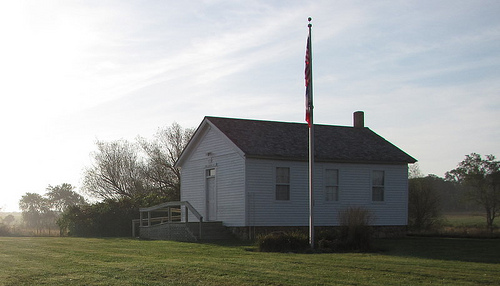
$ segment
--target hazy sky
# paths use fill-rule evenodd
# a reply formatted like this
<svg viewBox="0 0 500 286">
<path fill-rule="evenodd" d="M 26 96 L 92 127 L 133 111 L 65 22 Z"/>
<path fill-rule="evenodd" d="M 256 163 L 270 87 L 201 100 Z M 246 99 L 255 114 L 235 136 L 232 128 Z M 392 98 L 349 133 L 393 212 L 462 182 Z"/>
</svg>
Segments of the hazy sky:
<svg viewBox="0 0 500 286">
<path fill-rule="evenodd" d="M 4 210 L 16 210 L 21 196 L 27 192 L 44 193 L 47 186 L 69 183 L 79 187 L 83 168 L 88 165 L 97 140 L 135 139 L 138 135 L 151 138 L 158 128 L 177 122 L 186 127 L 197 127 L 205 115 L 244 118 L 304 122 L 304 61 L 308 16 L 313 17 L 313 59 L 315 124 L 352 125 L 352 112 L 363 109 L 367 126 L 417 159 L 424 174 L 433 173 L 441 177 L 471 152 L 500 155 L 500 1 L 330 1 L 217 1 L 0 1 L 0 116 L 2 161 L 0 167 L 1 184 L 0 205 Z"/>
</svg>

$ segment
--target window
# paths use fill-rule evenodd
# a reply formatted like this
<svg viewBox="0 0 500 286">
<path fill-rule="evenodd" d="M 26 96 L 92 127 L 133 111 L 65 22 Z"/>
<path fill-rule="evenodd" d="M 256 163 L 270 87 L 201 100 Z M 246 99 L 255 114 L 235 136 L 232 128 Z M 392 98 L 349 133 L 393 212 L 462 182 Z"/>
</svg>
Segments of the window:
<svg viewBox="0 0 500 286">
<path fill-rule="evenodd" d="M 339 194 L 338 179 L 338 175 L 339 173 L 337 169 L 326 169 L 325 172 L 325 200 L 328 201 L 339 201 Z"/>
<path fill-rule="evenodd" d="M 276 200 L 290 200 L 290 168 L 286 167 L 277 167 L 276 170 L 276 190 L 275 197 L 276 195 Z"/>
<path fill-rule="evenodd" d="M 384 171 L 374 170 L 372 173 L 372 201 L 384 201 L 384 188 L 385 184 L 384 175 Z"/>
<path fill-rule="evenodd" d="M 207 169 L 206 172 L 206 177 L 214 177 L 215 175 L 215 170 L 214 168 L 212 169 Z"/>
</svg>

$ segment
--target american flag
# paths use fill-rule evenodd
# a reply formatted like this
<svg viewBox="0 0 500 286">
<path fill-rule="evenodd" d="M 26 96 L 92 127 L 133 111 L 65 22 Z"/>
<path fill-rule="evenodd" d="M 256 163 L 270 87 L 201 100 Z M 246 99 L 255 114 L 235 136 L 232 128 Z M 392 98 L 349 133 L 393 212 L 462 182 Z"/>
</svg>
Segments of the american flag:
<svg viewBox="0 0 500 286">
<path fill-rule="evenodd" d="M 305 66 L 305 75 L 306 97 L 306 114 L 305 118 L 309 126 L 310 126 L 310 113 L 312 105 L 311 100 L 310 94 L 311 84 L 311 66 L 310 41 L 310 36 L 308 36 L 306 47 Z"/>
</svg>

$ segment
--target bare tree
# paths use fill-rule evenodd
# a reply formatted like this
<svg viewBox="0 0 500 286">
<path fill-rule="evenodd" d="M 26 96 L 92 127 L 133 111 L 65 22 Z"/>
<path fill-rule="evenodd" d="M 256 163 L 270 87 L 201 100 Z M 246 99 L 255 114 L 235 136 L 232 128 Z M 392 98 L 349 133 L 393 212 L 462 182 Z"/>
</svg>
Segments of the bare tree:
<svg viewBox="0 0 500 286">
<path fill-rule="evenodd" d="M 93 153 L 93 164 L 84 171 L 83 187 L 82 188 L 84 192 L 94 197 L 102 199 L 114 199 L 123 197 L 127 197 L 131 198 L 145 191 L 143 182 L 142 163 L 138 155 L 137 146 L 124 140 L 108 142 L 96 141 L 98 151 Z"/>
<path fill-rule="evenodd" d="M 408 172 L 408 177 L 409 179 L 418 178 L 424 177 L 423 173 L 421 171 L 418 163 L 414 163 L 414 164 L 409 165 Z"/>
<path fill-rule="evenodd" d="M 487 226 L 492 232 L 494 227 L 493 224 L 495 217 L 500 216 L 500 162 L 496 160 L 495 156 L 491 155 L 487 155 L 484 159 L 478 153 L 471 153 L 470 155 L 466 155 L 466 157 L 463 161 L 459 163 L 457 168 L 450 171 L 445 174 L 445 178 L 449 181 L 456 182 L 464 185 L 467 189 L 466 193 L 469 198 L 484 208 L 486 215 Z"/>
<path fill-rule="evenodd" d="M 174 122 L 171 126 L 164 129 L 159 129 L 152 141 L 148 141 L 143 138 L 137 138 L 147 157 L 147 164 L 145 164 L 144 174 L 153 189 L 159 191 L 171 200 L 180 200 L 180 170 L 173 166 L 181 154 L 183 150 L 193 135 L 195 130 L 191 128 L 182 128 L 178 123 Z"/>
<path fill-rule="evenodd" d="M 158 130 L 153 140 L 149 141 L 141 137 L 137 138 L 138 144 L 133 144 L 123 140 L 108 142 L 97 141 L 98 150 L 92 154 L 93 162 L 91 166 L 85 169 L 82 190 L 89 195 L 102 199 L 139 198 L 147 196 L 151 198 L 155 197 L 162 200 L 179 200 L 180 182 L 180 171 L 174 165 L 193 134 L 194 129 L 184 129 L 178 124 L 174 122 L 170 127 Z"/>
</svg>

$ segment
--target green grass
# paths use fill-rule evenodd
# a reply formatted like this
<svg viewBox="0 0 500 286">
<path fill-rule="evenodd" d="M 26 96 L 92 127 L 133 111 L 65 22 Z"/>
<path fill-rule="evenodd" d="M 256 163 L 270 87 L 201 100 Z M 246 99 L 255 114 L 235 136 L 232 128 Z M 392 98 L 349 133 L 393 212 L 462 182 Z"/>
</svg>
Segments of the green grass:
<svg viewBox="0 0 500 286">
<path fill-rule="evenodd" d="M 253 246 L 236 244 L 230 245 L 200 244 L 165 241 L 144 241 L 132 239 L 37 238 L 0 238 L 0 285 L 417 285 L 428 284 L 451 285 L 500 285 L 500 240 L 413 238 L 394 240 L 377 240 L 374 245 L 380 250 L 373 253 L 311 254 L 265 253 L 255 252 Z"/>
<path fill-rule="evenodd" d="M 494 227 L 493 231 L 486 227 L 486 222 L 484 214 L 476 212 L 464 212 L 460 213 L 447 213 L 443 215 L 440 226 L 436 229 L 431 230 L 413 234 L 422 235 L 457 237 L 482 238 L 500 238 L 500 219 L 498 216 L 494 221 Z"/>
<path fill-rule="evenodd" d="M 466 212 L 462 213 L 449 213 L 443 215 L 444 221 L 444 226 L 457 227 L 467 227 L 486 228 L 486 221 L 485 214 L 481 213 L 471 212 Z M 493 224 L 497 227 L 500 227 L 500 217 L 496 217 Z"/>
</svg>

